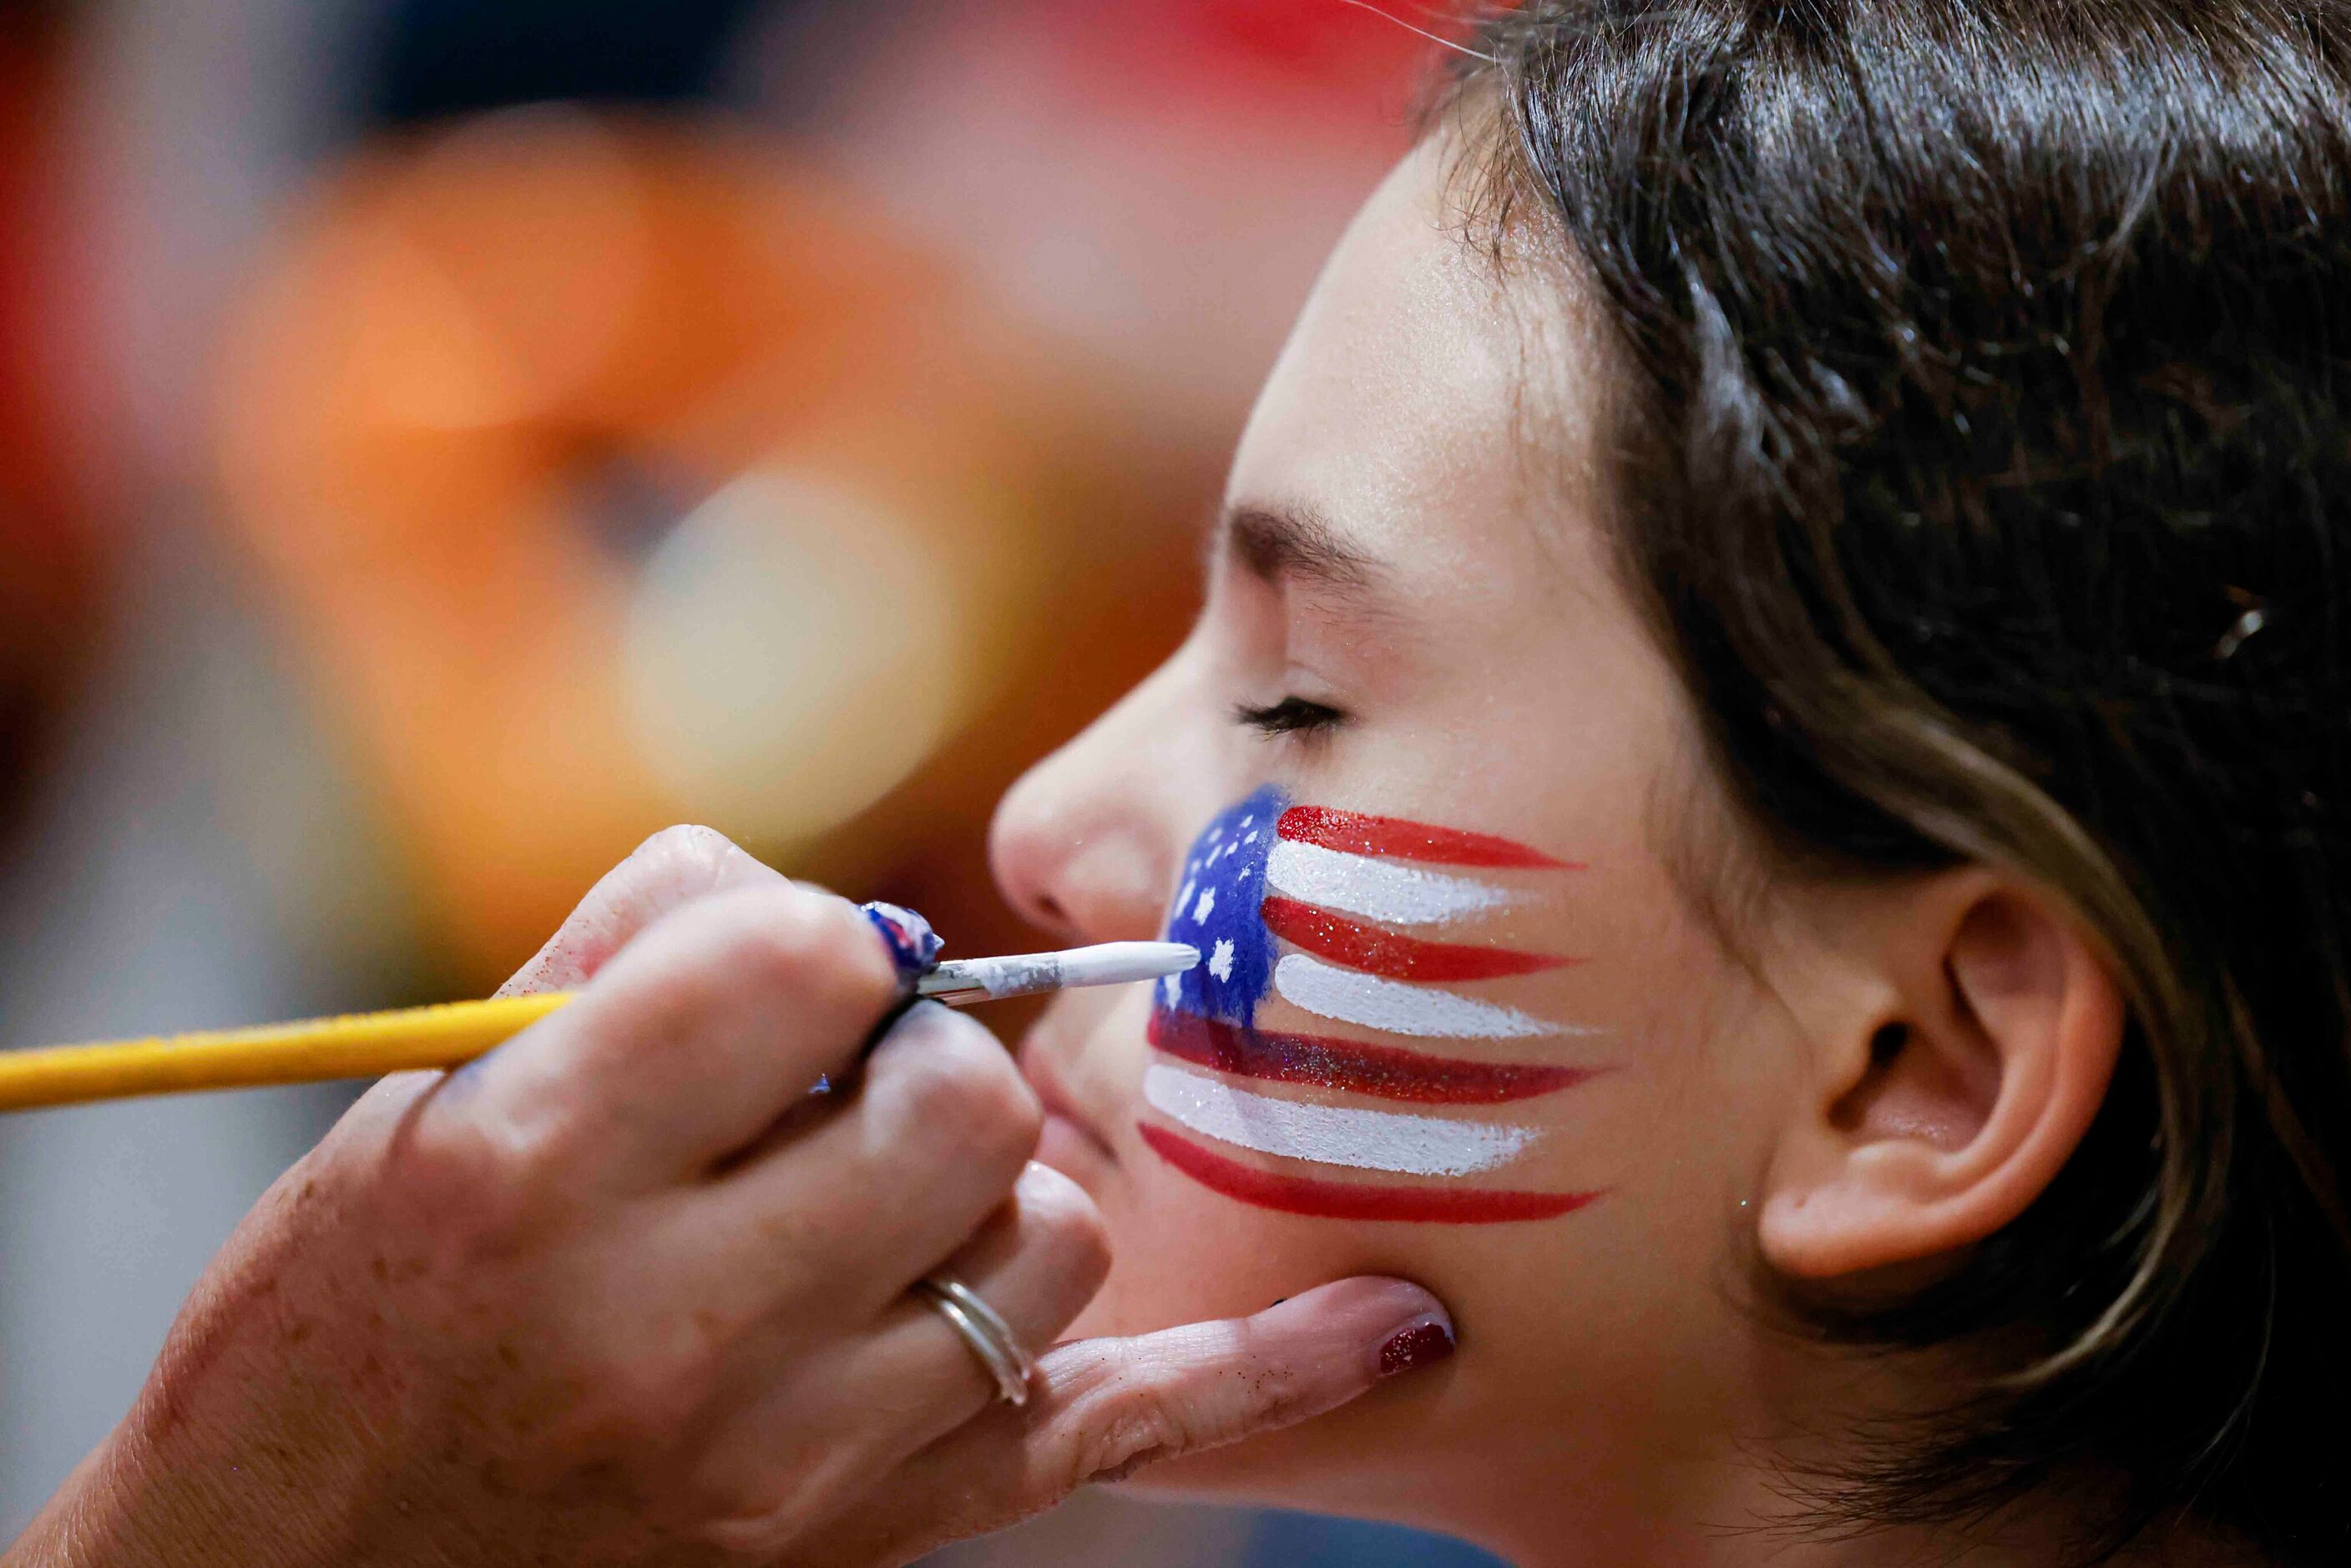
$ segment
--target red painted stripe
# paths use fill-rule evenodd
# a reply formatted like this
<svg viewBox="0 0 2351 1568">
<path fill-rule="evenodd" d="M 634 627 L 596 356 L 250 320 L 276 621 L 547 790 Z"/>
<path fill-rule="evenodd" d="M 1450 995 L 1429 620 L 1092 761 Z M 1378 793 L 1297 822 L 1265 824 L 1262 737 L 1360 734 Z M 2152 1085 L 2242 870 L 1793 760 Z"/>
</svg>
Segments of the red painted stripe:
<svg viewBox="0 0 2351 1568">
<path fill-rule="evenodd" d="M 1453 1104 L 1499 1103 L 1538 1096 L 1575 1086 L 1605 1069 L 1544 1063 L 1501 1063 L 1436 1057 L 1412 1051 L 1342 1039 L 1261 1030 L 1203 1018 L 1191 1013 L 1160 1009 L 1154 1011 L 1149 1027 L 1149 1041 L 1166 1055 L 1236 1076 L 1300 1083 L 1385 1099 Z"/>
<path fill-rule="evenodd" d="M 1604 1195 L 1599 1192 L 1550 1193 L 1493 1189 L 1403 1186 L 1346 1183 L 1280 1175 L 1239 1164 L 1165 1129 L 1140 1122 L 1137 1129 L 1146 1144 L 1173 1167 L 1221 1195 L 1264 1208 L 1316 1218 L 1399 1222 L 1478 1224 L 1543 1219 L 1572 1213 Z"/>
<path fill-rule="evenodd" d="M 1341 852 L 1456 865 L 1505 868 L 1582 870 L 1583 865 L 1556 859 L 1505 838 L 1393 818 L 1356 813 L 1315 806 L 1294 806 L 1286 810 L 1276 824 L 1279 837 Z"/>
<path fill-rule="evenodd" d="M 1352 968 L 1384 977 L 1426 982 L 1467 981 L 1527 974 L 1562 967 L 1574 960 L 1553 955 L 1429 941 L 1389 932 L 1315 905 L 1277 894 L 1265 897 L 1260 907 L 1261 919 L 1271 931 L 1297 946 Z"/>
</svg>

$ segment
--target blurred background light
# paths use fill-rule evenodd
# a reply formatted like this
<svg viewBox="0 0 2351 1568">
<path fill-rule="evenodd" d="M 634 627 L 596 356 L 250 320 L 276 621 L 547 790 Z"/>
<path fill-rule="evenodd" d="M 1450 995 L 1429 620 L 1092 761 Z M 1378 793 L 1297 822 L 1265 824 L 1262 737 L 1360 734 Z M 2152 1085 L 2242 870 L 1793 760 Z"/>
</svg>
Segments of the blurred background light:
<svg viewBox="0 0 2351 1568">
<path fill-rule="evenodd" d="M 33 782 L 29 761 L 41 754 L 94 645 L 105 565 L 95 501 L 103 486 L 83 418 L 90 375 L 80 361 L 85 303 L 72 285 L 77 240 L 64 173 L 68 138 L 61 110 L 71 91 L 67 17 L 57 5 L 18 5 L 0 32 L 0 833 L 5 833 Z"/>
<path fill-rule="evenodd" d="M 750 0 L 408 0 L 407 4 L 383 7 L 372 36 L 373 68 L 358 90 L 378 123 L 397 125 L 444 119 L 520 101 L 609 100 L 692 106 L 708 99 L 741 28 L 754 17 L 779 8 Z"/>
<path fill-rule="evenodd" d="M 956 586 L 922 533 L 904 519 L 821 482 L 771 469 L 738 478 L 696 507 L 655 549 L 637 580 L 622 637 L 623 679 L 637 746 L 669 791 L 762 842 L 795 845 L 865 810 L 922 764 L 963 706 L 976 659 L 959 623 Z"/>
<path fill-rule="evenodd" d="M 19 1044 L 434 999 L 495 987 L 602 869 L 665 821 L 706 820 L 797 874 L 922 907 L 964 954 L 1033 943 L 987 882 L 984 828 L 1001 789 L 1147 670 L 1179 639 L 1196 599 L 1196 539 L 1254 389 L 1339 228 L 1405 141 L 1429 45 L 1342 0 L 0 0 L 0 1043 Z M 0 1123 L 0 1529 L 17 1527 L 128 1403 L 182 1293 L 242 1210 L 349 1100 L 346 1086 L 59 1111 Z M 963 1568 L 1113 1562 L 1137 1568 L 1468 1561 L 1452 1547 L 1392 1531 L 1098 1498 L 947 1558 Z"/>
</svg>

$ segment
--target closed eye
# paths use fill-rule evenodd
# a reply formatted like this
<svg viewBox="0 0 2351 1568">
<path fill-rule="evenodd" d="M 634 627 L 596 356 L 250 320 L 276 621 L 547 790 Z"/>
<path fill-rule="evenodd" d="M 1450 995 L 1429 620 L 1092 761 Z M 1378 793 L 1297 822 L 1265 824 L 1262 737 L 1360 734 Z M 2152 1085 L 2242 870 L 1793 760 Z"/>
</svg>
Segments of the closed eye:
<svg viewBox="0 0 2351 1568">
<path fill-rule="evenodd" d="M 1233 711 L 1235 721 L 1267 736 L 1308 735 L 1329 732 L 1344 725 L 1350 716 L 1341 710 L 1296 695 L 1286 695 L 1270 706 L 1237 704 Z"/>
</svg>

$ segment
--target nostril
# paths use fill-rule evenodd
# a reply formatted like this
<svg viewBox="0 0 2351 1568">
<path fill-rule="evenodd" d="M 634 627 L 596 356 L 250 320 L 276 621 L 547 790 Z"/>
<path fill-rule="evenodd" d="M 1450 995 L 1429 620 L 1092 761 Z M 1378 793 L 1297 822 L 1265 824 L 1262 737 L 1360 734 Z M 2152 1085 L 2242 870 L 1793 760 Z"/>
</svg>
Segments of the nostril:
<svg viewBox="0 0 2351 1568">
<path fill-rule="evenodd" d="M 992 823 L 989 845 L 990 866 L 1006 904 L 1028 922 L 1065 945 L 1144 938 L 1157 935 L 1167 868 L 1157 850 L 1159 818 L 1141 807 L 1135 793 L 1074 777 L 1062 759 L 1043 764 L 1008 791 Z"/>
</svg>

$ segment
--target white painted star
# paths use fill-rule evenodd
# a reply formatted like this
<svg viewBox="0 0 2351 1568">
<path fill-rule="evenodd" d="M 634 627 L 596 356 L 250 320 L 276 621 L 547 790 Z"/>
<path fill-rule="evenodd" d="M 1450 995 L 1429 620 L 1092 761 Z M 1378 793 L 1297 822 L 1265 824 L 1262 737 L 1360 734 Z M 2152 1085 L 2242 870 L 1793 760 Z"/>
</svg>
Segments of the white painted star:
<svg viewBox="0 0 2351 1568">
<path fill-rule="evenodd" d="M 1188 878 L 1176 901 L 1176 907 L 1180 908 L 1191 902 L 1196 890 L 1197 877 Z"/>
<path fill-rule="evenodd" d="M 1234 944 L 1231 940 L 1221 939 L 1216 942 L 1207 967 L 1211 974 L 1219 981 L 1228 981 L 1231 977 L 1234 956 Z"/>
<path fill-rule="evenodd" d="M 1245 844 L 1253 844 L 1259 836 L 1256 831 L 1250 831 L 1241 841 Z"/>
<path fill-rule="evenodd" d="M 1192 918 L 1195 924 L 1205 923 L 1215 907 L 1216 893 L 1213 887 L 1200 892 L 1195 907 Z"/>
<path fill-rule="evenodd" d="M 1162 977 L 1161 988 L 1165 1005 L 1173 1008 L 1179 1000 L 1180 988 L 1178 977 L 1173 974 Z"/>
</svg>

